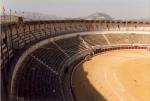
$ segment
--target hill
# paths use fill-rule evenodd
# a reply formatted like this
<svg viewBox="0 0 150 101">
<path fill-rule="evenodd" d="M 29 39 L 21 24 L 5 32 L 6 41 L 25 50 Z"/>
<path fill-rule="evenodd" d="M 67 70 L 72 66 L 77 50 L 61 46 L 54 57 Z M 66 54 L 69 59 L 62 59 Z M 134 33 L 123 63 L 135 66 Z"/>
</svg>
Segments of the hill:
<svg viewBox="0 0 150 101">
<path fill-rule="evenodd" d="M 46 14 L 34 12 L 16 12 L 18 13 L 14 15 L 18 16 L 22 16 L 27 19 L 30 20 L 60 20 L 65 19 L 63 17 L 59 17 L 55 15 Z"/>
<path fill-rule="evenodd" d="M 90 20 L 111 20 L 112 18 L 112 17 L 104 13 L 96 13 L 92 14 L 86 17 L 81 18 L 81 19 Z"/>
</svg>

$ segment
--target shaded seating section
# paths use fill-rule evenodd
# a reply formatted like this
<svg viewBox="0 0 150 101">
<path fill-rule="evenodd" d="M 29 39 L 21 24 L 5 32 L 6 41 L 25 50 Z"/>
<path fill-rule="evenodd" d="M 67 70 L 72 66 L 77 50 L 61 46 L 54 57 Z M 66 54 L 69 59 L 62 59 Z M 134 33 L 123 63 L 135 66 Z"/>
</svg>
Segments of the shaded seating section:
<svg viewBox="0 0 150 101">
<path fill-rule="evenodd" d="M 99 45 L 107 45 L 107 42 L 103 36 L 104 35 L 99 34 L 97 35 L 88 35 L 82 36 L 85 41 L 92 46 Z"/>
<path fill-rule="evenodd" d="M 24 46 L 24 45 L 32 42 L 36 40 L 36 37 L 30 32 L 31 33 L 27 32 L 29 33 L 22 33 L 16 34 L 12 36 L 13 40 L 13 45 L 18 48 L 19 47 Z"/>
<path fill-rule="evenodd" d="M 15 33 L 12 37 L 14 46 L 16 48 L 22 47 L 27 44 L 30 44 L 36 41 L 41 40 L 44 38 L 50 37 L 50 33 L 49 30 L 38 30 L 34 31 L 29 31 L 24 33 L 24 32 L 16 34 Z"/>
<path fill-rule="evenodd" d="M 87 49 L 83 43 L 81 39 L 80 41 L 78 37 L 71 37 L 73 38 L 62 39 L 55 42 L 65 51 L 65 54 L 66 52 L 69 56 L 73 56 L 75 54 L 80 53 L 86 50 L 87 50 Z"/>
<path fill-rule="evenodd" d="M 31 53 L 22 64 L 18 71 L 17 72 L 16 77 L 14 81 L 14 85 L 13 89 L 15 98 L 16 99 L 20 101 L 60 101 L 63 99 L 61 93 L 62 88 L 60 86 L 59 74 L 58 75 L 52 71 L 52 69 L 58 73 L 59 73 L 61 69 L 62 69 L 62 66 L 67 59 L 69 59 L 63 52 L 59 50 L 57 46 L 52 43 L 50 43 L 43 46 Z M 70 55 L 70 56 L 79 52 L 86 50 L 86 49 L 83 43 L 77 38 L 79 37 L 73 37 L 73 38 L 56 41 L 62 46 L 64 45 L 66 47 L 62 47 L 66 53 Z M 50 67 L 43 65 L 43 63 L 49 66 Z M 66 46 L 66 43 L 70 43 L 68 44 Z M 36 58 L 32 57 L 35 56 Z M 62 42 L 63 40 L 64 42 L 64 43 Z"/>
<path fill-rule="evenodd" d="M 52 44 L 48 44 L 34 51 L 32 54 L 33 55 L 39 59 L 39 60 L 43 62 L 47 65 L 54 70 L 59 72 L 61 69 L 61 67 L 63 64 L 68 58 L 63 52 L 58 49 L 55 45 L 51 43 Z"/>
<path fill-rule="evenodd" d="M 7 64 L 8 61 L 10 61 L 10 60 L 13 56 L 13 51 L 11 47 L 10 43 L 4 41 L 7 41 L 4 39 L 2 40 L 1 41 L 1 45 L 0 50 L 1 48 L 1 52 L 0 56 L 2 60 L 0 62 L 1 65 L 3 65 Z M 9 60 L 7 60 L 7 59 L 8 59 Z"/>
<path fill-rule="evenodd" d="M 15 30 L 12 36 L 14 48 L 21 48 L 25 46 L 26 45 L 36 42 L 40 40 L 42 40 L 49 37 L 55 37 L 55 36 L 67 34 L 68 32 L 65 30 L 61 32 L 61 30 L 57 28 L 51 28 L 47 29 L 42 29 L 38 30 L 40 29 L 29 31 L 17 33 Z M 74 31 L 70 31 L 70 33 L 72 32 Z"/>
<path fill-rule="evenodd" d="M 52 27 L 44 29 L 38 29 L 38 25 L 36 30 L 33 30 L 23 31 L 23 28 L 20 27 L 18 30 L 18 31 L 14 29 L 13 30 L 12 36 L 14 48 L 19 49 L 17 48 L 22 48 L 27 45 L 31 45 L 29 44 L 36 42 L 40 40 L 42 40 L 49 37 L 54 37 L 59 35 L 63 35 L 69 33 L 77 32 L 81 32 L 82 30 L 81 26 L 80 28 L 79 26 L 78 29 L 73 26 L 68 29 L 61 29 L 58 27 Z"/>
<path fill-rule="evenodd" d="M 13 95 L 17 97 L 15 99 L 23 98 L 21 99 L 24 99 L 20 101 L 61 101 L 62 97 L 61 93 L 61 89 L 59 85 L 59 80 L 58 75 L 56 75 L 50 71 L 50 69 L 44 66 L 39 62 L 30 56 L 28 56 L 26 60 L 25 60 L 20 68 L 17 73 L 17 75 L 14 82 L 15 82 L 14 87 L 15 91 Z"/>
<path fill-rule="evenodd" d="M 42 29 L 40 30 L 32 31 L 32 34 L 38 39 L 44 37 L 48 37 L 52 36 L 54 32 L 52 32 L 52 29 Z"/>
</svg>

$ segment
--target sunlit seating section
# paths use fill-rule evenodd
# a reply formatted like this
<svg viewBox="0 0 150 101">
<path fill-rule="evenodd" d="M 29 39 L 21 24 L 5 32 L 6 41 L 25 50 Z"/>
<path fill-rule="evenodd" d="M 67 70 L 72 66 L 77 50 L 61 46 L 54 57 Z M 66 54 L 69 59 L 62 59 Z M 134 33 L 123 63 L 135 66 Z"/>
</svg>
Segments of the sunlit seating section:
<svg viewBox="0 0 150 101">
<path fill-rule="evenodd" d="M 92 46 L 101 45 L 107 45 L 107 41 L 105 40 L 104 36 L 100 34 L 96 35 L 92 34 L 94 35 L 88 35 L 82 36 L 85 41 L 90 45 Z"/>
<path fill-rule="evenodd" d="M 129 34 L 128 37 L 129 35 L 130 42 L 134 43 L 135 44 L 150 44 L 150 34 Z"/>
<path fill-rule="evenodd" d="M 130 44 L 131 43 L 130 40 L 129 36 L 126 34 L 106 34 L 105 36 L 107 37 L 109 41 L 112 45 L 121 44 Z"/>
</svg>

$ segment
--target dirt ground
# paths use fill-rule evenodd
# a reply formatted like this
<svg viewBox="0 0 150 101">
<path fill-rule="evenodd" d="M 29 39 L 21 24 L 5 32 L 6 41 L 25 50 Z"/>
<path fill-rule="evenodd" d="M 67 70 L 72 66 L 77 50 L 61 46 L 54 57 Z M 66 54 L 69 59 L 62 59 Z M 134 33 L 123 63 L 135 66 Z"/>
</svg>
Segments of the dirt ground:
<svg viewBox="0 0 150 101">
<path fill-rule="evenodd" d="M 150 51 L 146 50 L 139 50 L 133 49 L 135 50 L 118 50 L 106 52 L 98 55 L 94 57 L 90 60 L 78 65 L 78 66 L 74 71 L 72 78 L 72 87 L 74 95 L 77 100 L 78 101 L 150 101 Z"/>
</svg>

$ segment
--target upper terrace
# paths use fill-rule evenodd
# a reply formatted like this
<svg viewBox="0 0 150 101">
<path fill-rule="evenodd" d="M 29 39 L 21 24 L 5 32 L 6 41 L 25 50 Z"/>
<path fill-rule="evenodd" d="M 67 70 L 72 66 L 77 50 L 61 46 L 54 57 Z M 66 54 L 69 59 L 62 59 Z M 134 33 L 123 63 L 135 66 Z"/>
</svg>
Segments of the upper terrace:
<svg viewBox="0 0 150 101">
<path fill-rule="evenodd" d="M 3 63 L 5 64 L 4 61 L 6 62 L 5 59 L 8 60 L 13 56 L 15 51 L 18 50 L 26 48 L 30 46 L 35 43 L 45 39 L 54 37 L 62 35 L 71 35 L 71 33 L 83 32 L 98 31 L 105 33 L 141 33 L 146 34 L 150 32 L 150 22 L 148 21 L 131 21 L 111 20 L 54 20 L 50 21 L 31 21 L 19 22 L 15 22 L 5 23 L 1 24 L 1 41 L 2 39 L 1 46 L 1 56 L 2 56 L 4 60 L 1 63 L 2 67 L 4 66 Z"/>
</svg>

